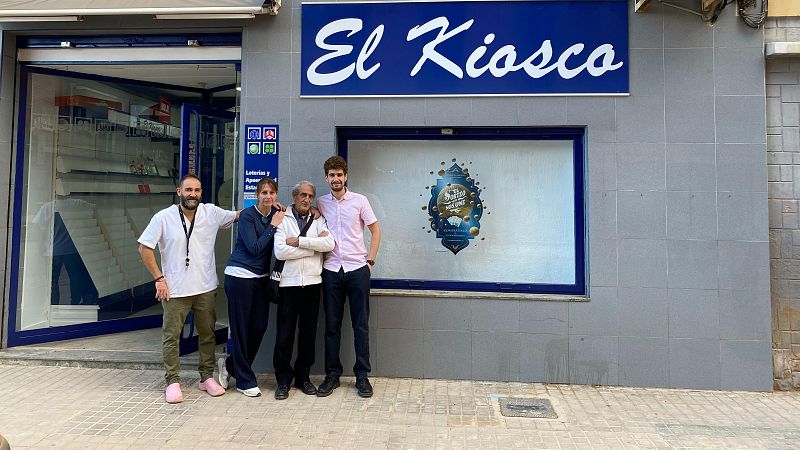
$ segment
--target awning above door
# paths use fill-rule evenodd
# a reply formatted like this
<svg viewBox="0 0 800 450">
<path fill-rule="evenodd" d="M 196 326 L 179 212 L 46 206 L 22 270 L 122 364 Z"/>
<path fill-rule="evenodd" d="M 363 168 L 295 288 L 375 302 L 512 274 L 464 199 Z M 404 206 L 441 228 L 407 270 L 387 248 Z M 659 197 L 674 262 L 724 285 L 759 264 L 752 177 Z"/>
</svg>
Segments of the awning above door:
<svg viewBox="0 0 800 450">
<path fill-rule="evenodd" d="M 267 8 L 264 8 L 264 0 L 139 0 L 135 2 L 121 2 L 117 0 L 12 0 L 10 1 L 0 1 L 0 21 L 67 20 L 77 20 L 84 16 L 121 15 L 154 15 L 158 18 L 183 18 L 181 16 L 188 18 L 243 18 L 265 12 L 271 2 L 267 1 Z"/>
</svg>

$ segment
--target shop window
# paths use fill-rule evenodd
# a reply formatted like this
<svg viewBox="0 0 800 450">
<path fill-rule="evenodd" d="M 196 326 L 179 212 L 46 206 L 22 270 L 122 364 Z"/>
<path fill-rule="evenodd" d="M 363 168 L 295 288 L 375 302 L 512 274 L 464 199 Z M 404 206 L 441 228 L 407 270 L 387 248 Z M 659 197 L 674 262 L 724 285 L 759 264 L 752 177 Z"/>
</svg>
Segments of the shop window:
<svg viewBox="0 0 800 450">
<path fill-rule="evenodd" d="M 339 152 L 348 160 L 350 189 L 367 196 L 380 222 L 383 234 L 378 262 L 373 272 L 373 288 L 384 288 L 583 295 L 586 291 L 584 237 L 583 168 L 583 129 L 459 128 L 387 129 L 341 128 L 338 132 Z"/>
</svg>

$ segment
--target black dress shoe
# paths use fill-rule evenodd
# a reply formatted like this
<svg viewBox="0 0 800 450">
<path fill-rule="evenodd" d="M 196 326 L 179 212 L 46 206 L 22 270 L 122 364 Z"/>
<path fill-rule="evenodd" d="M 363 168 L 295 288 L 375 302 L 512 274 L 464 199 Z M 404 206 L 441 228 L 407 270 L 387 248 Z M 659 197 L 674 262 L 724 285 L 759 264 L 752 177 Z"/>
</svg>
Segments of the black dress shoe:
<svg viewBox="0 0 800 450">
<path fill-rule="evenodd" d="M 340 387 L 340 382 L 338 378 L 334 378 L 329 376 L 326 376 L 323 382 L 319 387 L 317 391 L 316 395 L 320 397 L 325 397 L 331 394 L 335 388 Z"/>
<path fill-rule="evenodd" d="M 317 394 L 317 390 L 315 386 L 309 381 L 302 381 L 304 382 L 295 383 L 295 387 L 301 390 L 304 394 L 309 395 L 315 395 Z"/>
<path fill-rule="evenodd" d="M 370 398 L 373 394 L 373 389 L 367 377 L 357 379 L 355 385 L 358 391 L 358 395 L 364 398 Z"/>
<path fill-rule="evenodd" d="M 288 385 L 278 385 L 275 391 L 275 399 L 280 400 L 284 400 L 288 398 L 289 394 L 289 389 L 290 389 Z"/>
</svg>

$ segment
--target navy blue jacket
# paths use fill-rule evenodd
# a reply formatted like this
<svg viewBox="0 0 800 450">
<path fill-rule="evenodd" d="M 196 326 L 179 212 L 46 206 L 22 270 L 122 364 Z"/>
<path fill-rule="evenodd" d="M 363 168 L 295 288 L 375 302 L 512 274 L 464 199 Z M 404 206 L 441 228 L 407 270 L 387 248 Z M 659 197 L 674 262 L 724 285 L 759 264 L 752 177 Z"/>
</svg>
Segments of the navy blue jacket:
<svg viewBox="0 0 800 450">
<path fill-rule="evenodd" d="M 269 215 L 265 217 L 253 206 L 245 209 L 240 213 L 235 247 L 228 260 L 227 265 L 243 268 L 258 275 L 268 274 L 273 252 L 274 241 L 273 237 L 277 228 L 270 224 L 275 210 L 271 210 Z"/>
</svg>

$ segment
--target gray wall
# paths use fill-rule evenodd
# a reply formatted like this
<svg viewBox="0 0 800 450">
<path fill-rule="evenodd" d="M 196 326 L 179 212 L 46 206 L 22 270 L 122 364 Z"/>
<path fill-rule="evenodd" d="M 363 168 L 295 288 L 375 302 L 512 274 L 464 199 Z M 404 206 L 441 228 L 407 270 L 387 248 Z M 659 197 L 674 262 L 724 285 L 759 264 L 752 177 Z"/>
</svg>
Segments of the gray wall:
<svg viewBox="0 0 800 450">
<path fill-rule="evenodd" d="M 303 99 L 299 98 L 300 62 L 300 2 L 286 3 L 277 17 L 263 17 L 244 29 L 242 123 L 278 123 L 281 127 L 281 191 L 302 177 L 323 185 L 322 162 L 334 152 L 336 126 L 532 126 L 587 125 L 588 182 L 587 187 L 591 301 L 583 303 L 491 299 L 372 297 L 371 340 L 373 372 L 381 375 L 708 388 L 767 390 L 771 388 L 771 362 L 763 34 L 744 27 L 729 10 L 712 29 L 696 17 L 652 2 L 648 13 L 631 16 L 631 97 L 607 98 Z M 263 369 L 270 368 L 270 344 L 258 359 Z M 344 367 L 353 363 L 350 353 Z M 352 346 L 347 336 L 343 348 Z M 384 236 L 385 241 L 403 236 Z"/>
</svg>

